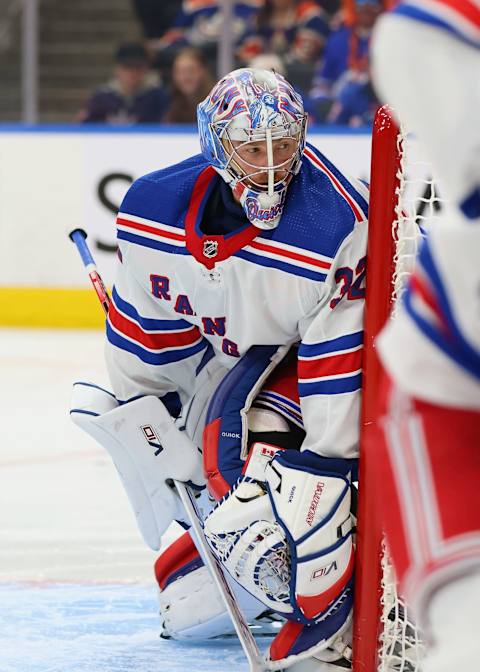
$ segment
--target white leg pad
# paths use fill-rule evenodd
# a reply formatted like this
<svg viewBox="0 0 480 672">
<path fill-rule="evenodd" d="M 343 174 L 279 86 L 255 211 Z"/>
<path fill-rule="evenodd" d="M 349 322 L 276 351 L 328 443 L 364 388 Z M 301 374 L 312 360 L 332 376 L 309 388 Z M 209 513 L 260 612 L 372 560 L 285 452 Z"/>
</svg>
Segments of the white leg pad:
<svg viewBox="0 0 480 672">
<path fill-rule="evenodd" d="M 231 620 L 225 609 L 223 602 L 207 568 L 203 566 L 185 575 L 168 585 L 164 590 L 159 592 L 160 615 L 163 620 L 164 631 L 175 639 L 180 640 L 200 640 L 218 636 L 234 631 Z"/>
</svg>

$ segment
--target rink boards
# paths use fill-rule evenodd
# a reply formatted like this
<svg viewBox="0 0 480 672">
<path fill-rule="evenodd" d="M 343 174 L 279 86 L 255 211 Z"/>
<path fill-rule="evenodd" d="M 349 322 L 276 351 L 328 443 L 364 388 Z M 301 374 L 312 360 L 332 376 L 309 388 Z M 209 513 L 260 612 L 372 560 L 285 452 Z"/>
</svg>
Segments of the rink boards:
<svg viewBox="0 0 480 672">
<path fill-rule="evenodd" d="M 115 213 L 129 185 L 139 176 L 174 163 L 199 152 L 198 139 L 194 127 L 108 127 L 42 126 L 25 129 L 17 125 L 0 126 L 0 326 L 38 326 L 88 328 L 101 326 L 103 318 L 86 280 L 82 266 L 65 232 L 78 226 L 88 231 L 91 247 L 106 284 L 111 285 L 114 277 L 115 251 Z M 363 179 L 368 179 L 370 158 L 370 133 L 366 130 L 339 132 L 331 128 L 313 128 L 307 138 L 344 171 Z"/>
</svg>

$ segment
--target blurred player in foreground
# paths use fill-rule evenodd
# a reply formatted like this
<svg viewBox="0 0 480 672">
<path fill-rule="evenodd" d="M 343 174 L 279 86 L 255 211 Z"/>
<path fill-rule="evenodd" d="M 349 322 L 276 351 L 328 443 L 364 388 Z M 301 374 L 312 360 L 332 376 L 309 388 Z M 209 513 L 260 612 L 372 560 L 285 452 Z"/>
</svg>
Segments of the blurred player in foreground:
<svg viewBox="0 0 480 672">
<path fill-rule="evenodd" d="M 416 609 L 417 620 L 426 633 L 429 648 L 424 672 L 441 672 L 474 669 L 480 658 L 478 607 L 480 600 L 480 161 L 480 5 L 478 0 L 412 0 L 399 3 L 393 12 L 381 18 L 373 38 L 373 75 L 379 95 L 408 127 L 417 134 L 431 160 L 442 192 L 450 203 L 440 224 L 433 227 L 422 247 L 415 272 L 409 284 L 398 319 L 389 323 L 379 338 L 378 349 L 391 381 L 385 398 L 381 478 L 390 506 L 385 506 L 388 537 L 402 591 Z"/>
<path fill-rule="evenodd" d="M 182 480 L 209 491 L 218 504 L 206 519 L 205 532 L 215 554 L 236 581 L 236 593 L 250 620 L 266 611 L 287 619 L 270 647 L 269 657 L 282 668 L 312 657 L 340 659 L 338 639 L 348 630 L 351 618 L 353 562 L 351 503 L 351 479 L 357 459 L 367 212 L 366 190 L 361 183 L 348 179 L 325 156 L 305 142 L 306 122 L 302 99 L 283 77 L 267 70 L 239 69 L 222 78 L 197 109 L 202 154 L 138 179 L 127 193 L 118 216 L 119 266 L 107 323 L 107 362 L 115 396 L 86 384 L 76 386 L 73 416 L 108 449 L 119 469 L 145 541 L 153 548 L 160 548 L 160 536 L 172 521 L 184 517 L 169 479 Z M 228 617 L 188 532 L 161 553 L 156 564 L 164 635 L 184 639 L 215 637 L 231 630 Z M 317 663 L 312 669 L 325 671 L 327 663 Z"/>
</svg>

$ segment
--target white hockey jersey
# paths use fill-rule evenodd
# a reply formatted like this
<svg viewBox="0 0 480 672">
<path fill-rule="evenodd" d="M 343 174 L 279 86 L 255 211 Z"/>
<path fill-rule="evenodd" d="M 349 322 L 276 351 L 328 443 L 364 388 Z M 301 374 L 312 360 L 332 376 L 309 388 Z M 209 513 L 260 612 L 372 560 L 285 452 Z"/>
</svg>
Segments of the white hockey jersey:
<svg viewBox="0 0 480 672">
<path fill-rule="evenodd" d="M 452 212 L 433 227 L 421 249 L 414 274 L 409 283 L 397 317 L 388 324 L 379 337 L 377 346 L 384 364 L 399 386 L 413 396 L 437 404 L 476 410 L 480 409 L 480 297 L 478 289 L 480 285 L 480 230 L 478 224 L 457 221 L 461 219 Z"/>
<path fill-rule="evenodd" d="M 426 24 L 438 29 L 443 30 L 476 48 L 480 48 L 480 2 L 476 0 L 403 0 L 392 10 L 393 14 Z"/>
<path fill-rule="evenodd" d="M 228 235 L 204 235 L 200 227 L 206 202 L 220 177 L 200 155 L 140 178 L 130 187 L 117 217 L 120 262 L 107 324 L 107 362 L 114 392 L 121 401 L 143 394 L 163 395 L 177 390 L 183 404 L 191 397 L 199 370 L 212 357 L 228 371 L 253 345 L 279 345 L 299 342 L 299 392 L 306 437 L 303 447 L 329 457 L 357 457 L 363 333 L 362 329 L 367 225 L 367 192 L 362 183 L 348 179 L 314 147 L 306 146 L 301 171 L 291 181 L 282 218 L 276 229 L 265 231 L 250 225 Z"/>
</svg>

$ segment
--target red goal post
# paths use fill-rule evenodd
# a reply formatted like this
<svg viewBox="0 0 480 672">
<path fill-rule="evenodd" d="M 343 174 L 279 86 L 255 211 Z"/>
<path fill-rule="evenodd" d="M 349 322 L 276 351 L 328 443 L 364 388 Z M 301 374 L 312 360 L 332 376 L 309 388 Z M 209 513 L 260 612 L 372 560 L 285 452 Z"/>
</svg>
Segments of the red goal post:
<svg viewBox="0 0 480 672">
<path fill-rule="evenodd" d="M 370 187 L 369 230 L 367 254 L 366 301 L 364 325 L 363 394 L 362 400 L 359 478 L 359 496 L 356 559 L 356 577 L 353 644 L 353 672 L 414 672 L 418 670 L 423 648 L 417 630 L 409 617 L 407 606 L 397 597 L 393 573 L 385 547 L 379 514 L 380 502 L 376 501 L 371 485 L 375 464 L 365 447 L 375 428 L 375 410 L 381 372 L 381 365 L 376 353 L 375 338 L 391 314 L 413 265 L 418 241 L 421 237 L 419 223 L 425 219 L 430 221 L 440 206 L 428 164 L 419 160 L 418 147 L 407 148 L 410 138 L 398 129 L 388 106 L 378 109 L 373 126 Z"/>
<path fill-rule="evenodd" d="M 391 306 L 391 291 L 395 247 L 390 224 L 395 220 L 396 194 L 399 184 L 398 176 L 400 161 L 397 143 L 398 129 L 387 108 L 378 109 L 373 125 L 370 187 L 369 230 L 367 253 L 367 274 L 364 328 L 363 384 L 361 420 L 361 437 L 359 471 L 359 489 L 356 564 L 356 577 L 353 646 L 353 672 L 373 672 L 377 669 L 378 645 L 380 635 L 381 593 L 381 561 L 382 533 L 373 495 L 368 497 L 372 475 L 368 453 L 365 449 L 365 439 L 375 420 L 374 411 L 381 369 L 374 342 L 376 336 L 388 318 Z"/>
</svg>

